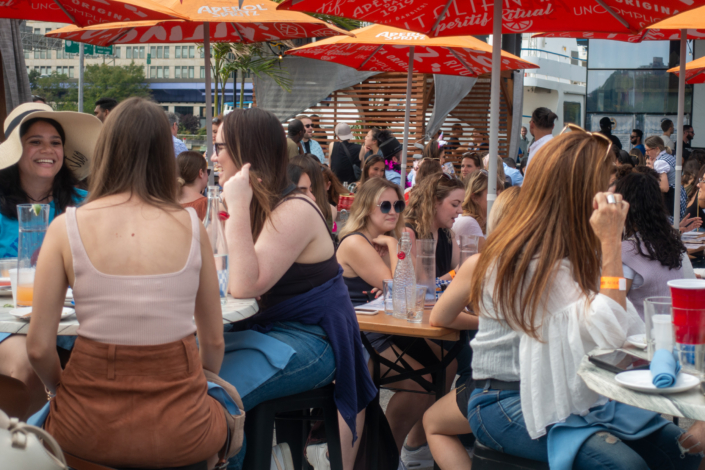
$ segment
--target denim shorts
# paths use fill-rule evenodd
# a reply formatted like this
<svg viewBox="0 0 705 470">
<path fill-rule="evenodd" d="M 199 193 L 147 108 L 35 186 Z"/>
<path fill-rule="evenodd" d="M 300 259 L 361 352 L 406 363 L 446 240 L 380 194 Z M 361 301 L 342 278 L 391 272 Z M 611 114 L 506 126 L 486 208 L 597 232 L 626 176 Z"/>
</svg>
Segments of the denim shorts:
<svg viewBox="0 0 705 470">
<path fill-rule="evenodd" d="M 677 440 L 684 431 L 672 423 L 667 425 L 643 438 L 631 441 L 623 441 L 605 432 L 594 433 L 580 448 L 575 458 L 573 470 L 646 470 L 653 468 L 696 470 L 702 458 L 698 455 L 685 455 L 681 451 Z M 468 405 L 468 419 L 476 439 L 484 445 L 495 450 L 512 455 L 548 463 L 547 434 L 537 439 L 531 439 L 526 428 L 521 409 L 520 391 L 507 391 L 475 389 L 472 393 Z"/>
<path fill-rule="evenodd" d="M 295 352 L 286 367 L 278 372 L 261 385 L 247 395 L 241 397 L 246 412 L 260 403 L 277 398 L 291 395 L 322 387 L 332 382 L 335 376 L 336 367 L 334 354 L 330 342 L 322 328 L 317 325 L 308 325 L 298 322 L 276 322 L 271 330 L 265 334 L 290 346 Z"/>
<path fill-rule="evenodd" d="M 526 428 L 521 408 L 520 391 L 507 391 L 475 389 L 471 394 L 468 406 L 468 419 L 473 433 L 478 441 L 488 447 L 501 452 L 516 456 L 543 462 L 548 462 L 547 446 L 547 436 L 545 435 L 538 439 L 531 439 Z"/>
</svg>

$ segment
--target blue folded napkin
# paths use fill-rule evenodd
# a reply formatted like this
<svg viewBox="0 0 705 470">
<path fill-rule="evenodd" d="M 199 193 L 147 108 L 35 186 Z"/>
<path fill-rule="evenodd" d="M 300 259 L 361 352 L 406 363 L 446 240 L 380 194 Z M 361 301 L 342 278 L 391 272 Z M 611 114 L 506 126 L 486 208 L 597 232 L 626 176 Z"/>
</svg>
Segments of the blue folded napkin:
<svg viewBox="0 0 705 470">
<path fill-rule="evenodd" d="M 673 355 L 672 352 L 666 349 L 660 349 L 655 352 L 650 365 L 650 370 L 653 378 L 652 383 L 658 388 L 665 388 L 673 386 L 676 382 L 677 376 L 680 370 L 680 365 Z"/>
</svg>

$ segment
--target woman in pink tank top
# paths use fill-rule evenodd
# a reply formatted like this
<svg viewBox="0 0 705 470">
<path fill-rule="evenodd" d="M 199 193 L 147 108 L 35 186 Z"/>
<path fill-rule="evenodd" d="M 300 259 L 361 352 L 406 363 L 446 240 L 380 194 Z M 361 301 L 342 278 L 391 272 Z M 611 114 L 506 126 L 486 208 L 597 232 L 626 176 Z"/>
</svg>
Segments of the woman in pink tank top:
<svg viewBox="0 0 705 470">
<path fill-rule="evenodd" d="M 33 310 L 27 344 L 30 361 L 47 389 L 50 405 L 45 427 L 69 455 L 112 467 L 166 468 L 208 463 L 209 468 L 231 456 L 241 448 L 244 415 L 232 416 L 216 399 L 208 395 L 208 380 L 217 382 L 224 349 L 217 276 L 209 240 L 193 209 L 183 210 L 177 202 L 176 167 L 167 119 L 162 109 L 146 100 L 132 97 L 113 110 L 98 139 L 88 202 L 78 210 L 73 208 L 50 224 L 38 262 Z M 79 324 L 77 341 L 66 369 L 62 371 L 54 345 L 67 286 L 72 285 Z M 243 408 L 233 387 L 227 390 L 234 403 Z M 197 348 L 194 332 L 200 337 Z"/>
</svg>

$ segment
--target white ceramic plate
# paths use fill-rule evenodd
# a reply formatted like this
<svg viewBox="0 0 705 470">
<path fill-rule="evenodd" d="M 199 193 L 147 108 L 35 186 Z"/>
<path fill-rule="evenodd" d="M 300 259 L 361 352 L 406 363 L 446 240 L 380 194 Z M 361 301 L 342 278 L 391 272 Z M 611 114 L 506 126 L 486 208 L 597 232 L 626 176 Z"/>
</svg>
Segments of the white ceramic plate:
<svg viewBox="0 0 705 470">
<path fill-rule="evenodd" d="M 623 372 L 615 376 L 615 380 L 622 386 L 630 389 L 647 393 L 658 394 L 670 394 L 683 392 L 700 385 L 700 379 L 685 373 L 679 373 L 676 382 L 672 387 L 662 388 L 655 387 L 652 382 L 653 378 L 650 370 L 636 370 Z"/>
<path fill-rule="evenodd" d="M 11 309 L 8 313 L 14 316 L 19 319 L 25 320 L 29 320 L 31 316 L 32 311 L 32 307 L 23 307 Z M 65 307 L 62 309 L 61 320 L 64 320 L 75 314 L 75 309 Z"/>
<path fill-rule="evenodd" d="M 644 334 L 636 334 L 638 335 L 633 335 L 628 337 L 627 340 L 629 343 L 638 348 L 645 349 L 647 346 L 646 335 Z"/>
</svg>

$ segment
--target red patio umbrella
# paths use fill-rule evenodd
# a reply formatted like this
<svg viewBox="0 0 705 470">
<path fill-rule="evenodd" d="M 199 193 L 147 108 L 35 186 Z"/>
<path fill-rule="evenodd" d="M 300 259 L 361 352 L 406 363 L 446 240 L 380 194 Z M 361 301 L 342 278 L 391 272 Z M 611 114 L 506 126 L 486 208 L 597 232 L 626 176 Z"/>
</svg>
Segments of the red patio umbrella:
<svg viewBox="0 0 705 470">
<path fill-rule="evenodd" d="M 492 72 L 491 63 L 493 48 L 486 43 L 470 36 L 433 38 L 424 35 L 382 25 L 373 25 L 350 32 L 354 37 L 338 36 L 322 40 L 288 51 L 287 54 L 338 63 L 363 71 L 395 72 L 404 72 L 408 73 L 406 98 L 404 132 L 401 167 L 401 185 L 404 190 L 407 156 L 412 73 L 426 73 L 467 76 L 476 76 Z M 501 50 L 501 70 L 537 68 L 537 65 Z"/>
</svg>

